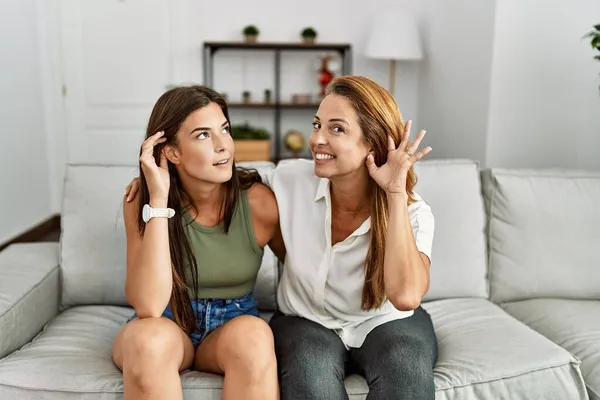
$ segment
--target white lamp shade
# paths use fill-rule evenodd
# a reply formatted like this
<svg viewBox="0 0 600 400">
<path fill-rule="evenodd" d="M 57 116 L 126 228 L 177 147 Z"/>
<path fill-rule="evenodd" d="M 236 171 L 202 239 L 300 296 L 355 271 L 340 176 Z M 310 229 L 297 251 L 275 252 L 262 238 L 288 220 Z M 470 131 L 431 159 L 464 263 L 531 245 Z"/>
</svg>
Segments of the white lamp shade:
<svg viewBox="0 0 600 400">
<path fill-rule="evenodd" d="M 366 56 L 372 58 L 402 60 L 415 60 L 422 59 L 423 57 L 419 33 L 416 21 L 412 14 L 408 12 L 394 12 L 390 13 L 386 12 L 376 18 L 366 45 Z"/>
</svg>

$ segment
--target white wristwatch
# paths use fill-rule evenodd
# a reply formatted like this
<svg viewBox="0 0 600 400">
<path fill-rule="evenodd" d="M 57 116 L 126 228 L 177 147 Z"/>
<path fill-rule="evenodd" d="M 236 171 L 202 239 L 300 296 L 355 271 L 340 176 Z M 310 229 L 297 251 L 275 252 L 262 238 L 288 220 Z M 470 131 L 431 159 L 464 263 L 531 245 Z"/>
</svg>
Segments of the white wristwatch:
<svg viewBox="0 0 600 400">
<path fill-rule="evenodd" d="M 171 208 L 153 208 L 148 204 L 143 205 L 142 215 L 143 221 L 146 223 L 150 221 L 150 219 L 155 218 L 170 218 L 175 215 L 175 211 Z"/>
</svg>

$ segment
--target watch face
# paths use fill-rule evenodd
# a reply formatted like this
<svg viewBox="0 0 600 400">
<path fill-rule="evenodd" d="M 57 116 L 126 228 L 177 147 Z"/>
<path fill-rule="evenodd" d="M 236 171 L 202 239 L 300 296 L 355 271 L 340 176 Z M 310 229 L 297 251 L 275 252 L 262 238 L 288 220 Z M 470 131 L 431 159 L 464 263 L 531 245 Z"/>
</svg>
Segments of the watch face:
<svg viewBox="0 0 600 400">
<path fill-rule="evenodd" d="M 150 219 L 150 206 L 147 204 L 145 204 L 142 211 L 142 217 L 144 222 L 148 222 Z"/>
</svg>

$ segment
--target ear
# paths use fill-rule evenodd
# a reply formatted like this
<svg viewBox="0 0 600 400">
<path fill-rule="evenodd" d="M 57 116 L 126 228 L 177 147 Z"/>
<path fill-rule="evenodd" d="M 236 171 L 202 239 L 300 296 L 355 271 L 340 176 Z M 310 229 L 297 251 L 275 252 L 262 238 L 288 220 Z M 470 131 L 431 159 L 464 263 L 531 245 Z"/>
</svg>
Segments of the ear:
<svg viewBox="0 0 600 400">
<path fill-rule="evenodd" d="M 176 147 L 175 147 L 171 145 L 166 145 L 164 148 L 164 152 L 168 160 L 172 163 L 176 165 L 180 164 L 180 156 L 179 152 Z"/>
</svg>

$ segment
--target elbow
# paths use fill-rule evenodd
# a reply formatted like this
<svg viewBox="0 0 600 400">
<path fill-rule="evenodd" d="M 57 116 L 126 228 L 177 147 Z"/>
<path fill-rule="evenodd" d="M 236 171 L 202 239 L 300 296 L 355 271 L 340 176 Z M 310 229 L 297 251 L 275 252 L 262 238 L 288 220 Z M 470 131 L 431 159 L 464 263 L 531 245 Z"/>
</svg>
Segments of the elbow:
<svg viewBox="0 0 600 400">
<path fill-rule="evenodd" d="M 400 311 L 412 311 L 419 307 L 422 299 L 421 296 L 408 294 L 402 294 L 400 295 L 394 295 L 389 297 L 390 301 L 395 308 Z"/>
<path fill-rule="evenodd" d="M 139 319 L 150 318 L 160 318 L 162 315 L 168 304 L 164 304 L 158 301 L 152 301 L 152 299 L 140 298 L 136 296 L 132 296 L 130 293 L 126 293 L 126 298 L 131 307 L 133 308 L 136 314 Z"/>
</svg>

